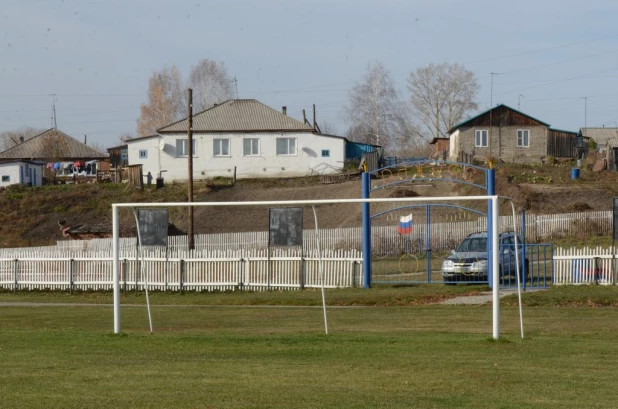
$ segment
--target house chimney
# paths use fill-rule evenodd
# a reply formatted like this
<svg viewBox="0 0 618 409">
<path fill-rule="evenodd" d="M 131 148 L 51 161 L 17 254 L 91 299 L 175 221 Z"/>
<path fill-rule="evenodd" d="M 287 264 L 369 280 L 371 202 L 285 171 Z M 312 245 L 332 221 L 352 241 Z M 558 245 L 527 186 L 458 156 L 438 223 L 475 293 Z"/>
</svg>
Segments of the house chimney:
<svg viewBox="0 0 618 409">
<path fill-rule="evenodd" d="M 23 143 L 24 141 L 24 137 L 22 136 L 19 137 L 20 143 Z"/>
<path fill-rule="evenodd" d="M 87 145 L 87 135 L 84 135 L 84 144 Z"/>
<path fill-rule="evenodd" d="M 286 106 L 282 106 L 282 113 L 285 115 L 287 115 L 287 108 Z"/>
</svg>

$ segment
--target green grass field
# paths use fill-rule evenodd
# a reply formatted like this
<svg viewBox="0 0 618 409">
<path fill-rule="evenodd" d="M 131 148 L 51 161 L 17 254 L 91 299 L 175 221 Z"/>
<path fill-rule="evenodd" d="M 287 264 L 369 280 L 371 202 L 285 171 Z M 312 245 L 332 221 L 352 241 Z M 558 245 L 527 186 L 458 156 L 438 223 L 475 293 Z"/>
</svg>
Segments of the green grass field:
<svg viewBox="0 0 618 409">
<path fill-rule="evenodd" d="M 618 350 L 618 289 L 613 287 L 564 287 L 524 294 L 525 339 L 520 339 L 516 297 L 502 299 L 501 340 L 491 339 L 491 305 L 441 305 L 434 302 L 465 293 L 474 294 L 487 288 L 459 286 L 420 286 L 327 291 L 330 335 L 325 335 L 319 291 L 251 293 L 175 294 L 152 293 L 154 334 L 149 333 L 143 294 L 123 296 L 122 335 L 114 335 L 110 293 L 84 293 L 71 296 L 65 293 L 0 293 L 0 303 L 36 303 L 0 306 L 0 407 L 9 408 L 471 408 L 615 408 L 618 396 L 615 384 Z"/>
</svg>

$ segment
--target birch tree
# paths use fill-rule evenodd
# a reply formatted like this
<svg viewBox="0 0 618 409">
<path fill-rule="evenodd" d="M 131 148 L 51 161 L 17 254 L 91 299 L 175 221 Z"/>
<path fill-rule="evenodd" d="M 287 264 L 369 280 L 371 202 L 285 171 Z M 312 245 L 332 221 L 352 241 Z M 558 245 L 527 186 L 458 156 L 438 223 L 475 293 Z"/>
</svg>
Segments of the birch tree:
<svg viewBox="0 0 618 409">
<path fill-rule="evenodd" d="M 479 88 L 475 75 L 460 64 L 445 63 L 439 64 L 430 64 L 410 73 L 408 80 L 407 88 L 411 94 L 410 101 L 413 113 L 426 131 L 422 133 L 430 139 L 437 137 L 447 137 L 447 131 L 464 119 L 470 111 L 475 111 L 478 107 L 475 101 Z"/>
<path fill-rule="evenodd" d="M 179 70 L 175 65 L 170 68 L 165 67 L 159 72 L 154 72 L 149 80 L 148 93 L 148 102 L 140 106 L 140 117 L 137 121 L 137 133 L 141 136 L 147 136 L 156 133 L 156 130 L 164 126 L 172 123 L 186 116 L 187 109 L 185 105 L 186 97 L 184 92 L 182 79 Z"/>
<path fill-rule="evenodd" d="M 198 112 L 212 107 L 215 103 L 219 103 L 234 98 L 234 92 L 232 84 L 233 80 L 228 73 L 225 64 L 207 59 L 202 59 L 195 65 L 191 69 L 189 77 L 189 87 L 193 88 L 194 94 L 193 100 L 194 111 Z"/>
<path fill-rule="evenodd" d="M 349 103 L 344 107 L 345 120 L 350 124 L 349 136 L 354 140 L 361 142 L 379 145 L 388 146 L 395 135 L 395 122 L 398 117 L 400 106 L 399 96 L 391 76 L 384 66 L 381 61 L 375 61 L 368 64 L 365 77 L 348 92 Z"/>
</svg>

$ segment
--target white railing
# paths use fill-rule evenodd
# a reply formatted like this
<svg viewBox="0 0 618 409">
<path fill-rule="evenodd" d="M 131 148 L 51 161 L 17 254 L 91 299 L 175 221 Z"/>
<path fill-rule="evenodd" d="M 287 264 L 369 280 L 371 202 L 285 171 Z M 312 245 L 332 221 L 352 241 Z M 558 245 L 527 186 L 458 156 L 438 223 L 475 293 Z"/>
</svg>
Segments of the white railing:
<svg viewBox="0 0 618 409">
<path fill-rule="evenodd" d="M 616 283 L 616 258 L 611 248 L 572 248 L 568 249 L 558 248 L 554 250 L 553 262 L 554 266 L 553 283 L 558 285 L 571 284 L 602 284 L 607 285 Z"/>
<path fill-rule="evenodd" d="M 281 249 L 259 250 L 248 251 L 232 250 L 225 252 L 214 252 L 206 256 L 187 258 L 165 257 L 146 250 L 143 258 L 121 254 L 121 285 L 126 290 L 142 290 L 147 283 L 149 289 L 183 291 L 251 289 L 295 289 L 321 287 L 322 283 L 319 272 L 319 259 L 316 254 L 301 254 L 300 249 Z M 113 259 L 107 255 L 92 255 L 88 257 L 69 257 L 65 255 L 52 258 L 36 257 L 25 257 L 14 259 L 0 259 L 0 287 L 17 291 L 22 289 L 81 290 L 111 290 L 113 285 L 112 274 Z M 325 288 L 363 286 L 362 255 L 357 251 L 323 251 L 322 256 L 322 270 Z"/>
</svg>

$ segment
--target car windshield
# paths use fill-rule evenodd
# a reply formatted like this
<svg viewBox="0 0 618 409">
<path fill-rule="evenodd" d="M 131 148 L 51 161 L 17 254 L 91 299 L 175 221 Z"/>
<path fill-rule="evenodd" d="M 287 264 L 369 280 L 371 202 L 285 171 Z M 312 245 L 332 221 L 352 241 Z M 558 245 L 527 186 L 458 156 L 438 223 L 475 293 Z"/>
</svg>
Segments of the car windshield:
<svg viewBox="0 0 618 409">
<path fill-rule="evenodd" d="M 460 252 L 487 252 L 487 239 L 480 237 L 478 238 L 466 238 L 455 251 Z"/>
</svg>

